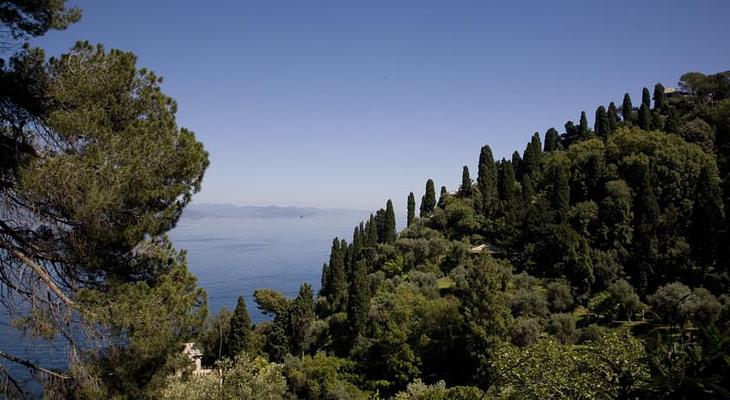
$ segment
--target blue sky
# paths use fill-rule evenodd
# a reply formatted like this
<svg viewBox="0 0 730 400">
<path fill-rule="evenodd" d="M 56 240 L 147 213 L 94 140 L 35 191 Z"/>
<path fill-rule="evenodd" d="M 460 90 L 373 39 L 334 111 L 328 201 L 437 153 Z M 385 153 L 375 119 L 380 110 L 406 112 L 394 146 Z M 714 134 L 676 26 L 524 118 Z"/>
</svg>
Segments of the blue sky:
<svg viewBox="0 0 730 400">
<path fill-rule="evenodd" d="M 196 202 L 376 209 L 391 197 L 398 208 L 404 208 L 409 190 L 421 196 L 426 178 L 433 178 L 438 186 L 456 187 L 461 180 L 461 166 L 468 165 L 474 174 L 480 146 L 490 144 L 497 158 L 508 157 L 516 149 L 522 151 L 531 134 L 554 126 L 561 130 L 567 119 L 577 120 L 581 109 L 588 112 L 590 124 L 597 105 L 620 102 L 625 91 L 639 102 L 641 89 L 659 82 L 673 87 L 681 74 L 690 70 L 711 73 L 730 69 L 730 2 L 726 1 L 493 1 L 147 1 L 76 1 L 85 14 L 80 22 L 63 32 L 52 32 L 36 42 L 52 55 L 66 51 L 76 40 L 84 39 L 137 53 L 140 64 L 165 77 L 163 89 L 179 102 L 178 123 L 195 131 L 210 153 L 211 164 Z"/>
</svg>

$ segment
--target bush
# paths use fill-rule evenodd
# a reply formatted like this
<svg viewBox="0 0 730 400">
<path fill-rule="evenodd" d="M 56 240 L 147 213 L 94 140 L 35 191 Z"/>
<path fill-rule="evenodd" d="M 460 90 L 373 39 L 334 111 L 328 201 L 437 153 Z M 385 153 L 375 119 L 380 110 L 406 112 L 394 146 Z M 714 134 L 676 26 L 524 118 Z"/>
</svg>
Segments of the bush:
<svg viewBox="0 0 730 400">
<path fill-rule="evenodd" d="M 579 333 L 576 329 L 576 323 L 573 315 L 565 313 L 560 313 L 551 315 L 546 325 L 546 331 L 556 337 L 557 340 L 562 344 L 574 344 L 578 338 Z"/>
<path fill-rule="evenodd" d="M 514 322 L 511 331 L 511 342 L 517 346 L 522 347 L 532 345 L 537 339 L 541 330 L 541 324 L 537 319 L 533 318 L 518 317 Z"/>
<path fill-rule="evenodd" d="M 523 316 L 544 317 L 549 315 L 548 304 L 544 294 L 540 291 L 536 290 L 527 290 L 521 289 L 511 295 L 509 301 L 513 314 L 517 316 Z"/>
<path fill-rule="evenodd" d="M 556 312 L 561 312 L 569 310 L 573 306 L 574 302 L 570 287 L 565 282 L 558 281 L 552 282 L 547 285 L 547 300 L 551 311 Z"/>
<path fill-rule="evenodd" d="M 652 309 L 657 315 L 660 320 L 666 323 L 676 325 L 680 325 L 691 322 L 699 326 L 704 326 L 716 322 L 720 316 L 721 306 L 717 299 L 707 290 L 703 288 L 696 288 L 693 290 L 681 283 L 675 282 L 660 287 L 649 299 Z"/>
</svg>

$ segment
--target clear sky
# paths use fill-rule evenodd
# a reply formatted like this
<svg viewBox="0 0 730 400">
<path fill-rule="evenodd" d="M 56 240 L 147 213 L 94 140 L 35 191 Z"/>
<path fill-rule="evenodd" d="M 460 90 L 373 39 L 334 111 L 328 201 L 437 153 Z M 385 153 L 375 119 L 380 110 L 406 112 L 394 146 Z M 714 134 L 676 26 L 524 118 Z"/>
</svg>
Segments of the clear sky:
<svg viewBox="0 0 730 400">
<path fill-rule="evenodd" d="M 261 205 L 292 205 L 376 209 L 392 197 L 397 208 L 405 208 L 407 192 L 414 191 L 420 200 L 426 178 L 453 189 L 460 182 L 462 165 L 467 164 L 475 176 L 479 147 L 490 143 L 497 158 L 508 157 L 516 149 L 522 151 L 531 134 L 554 126 L 561 131 L 566 119 L 578 120 L 580 110 L 587 110 L 590 124 L 596 107 L 614 100 L 619 105 L 625 91 L 638 103 L 642 87 L 660 83 L 674 87 L 679 76 L 686 71 L 714 72 L 730 70 L 730 1 L 425 1 L 127 1 L 76 1 L 84 15 L 81 21 L 64 32 L 53 32 L 36 42 L 55 55 L 67 49 L 81 38 L 137 53 L 140 64 L 165 77 L 163 89 L 179 102 L 178 123 L 195 131 L 210 153 L 211 162 L 201 191 L 193 201 Z"/>
</svg>

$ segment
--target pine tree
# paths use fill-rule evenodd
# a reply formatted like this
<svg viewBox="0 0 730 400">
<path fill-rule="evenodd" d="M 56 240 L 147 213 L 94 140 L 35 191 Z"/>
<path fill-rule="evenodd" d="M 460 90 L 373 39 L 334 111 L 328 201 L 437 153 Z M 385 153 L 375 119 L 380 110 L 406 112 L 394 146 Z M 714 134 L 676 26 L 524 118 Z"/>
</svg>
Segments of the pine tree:
<svg viewBox="0 0 730 400">
<path fill-rule="evenodd" d="M 498 199 L 497 184 L 497 172 L 491 149 L 487 144 L 481 148 L 478 169 L 477 185 L 481 196 L 482 206 L 482 210 L 485 216 L 490 216 L 495 206 Z"/>
<path fill-rule="evenodd" d="M 407 201 L 407 226 L 409 227 L 414 223 L 415 219 L 415 198 L 413 192 L 410 192 Z"/>
<path fill-rule="evenodd" d="M 642 103 L 641 108 L 640 106 L 639 113 L 638 124 L 641 129 L 646 130 L 650 130 L 652 127 L 652 114 L 649 107 L 646 103 Z"/>
<path fill-rule="evenodd" d="M 369 306 L 369 294 L 367 276 L 367 266 L 364 261 L 360 261 L 355 264 L 352 276 L 351 287 L 349 294 L 348 309 L 347 311 L 350 330 L 350 343 L 354 344 L 357 336 L 363 332 L 367 318 L 367 314 Z"/>
<path fill-rule="evenodd" d="M 621 112 L 622 114 L 623 121 L 627 123 L 632 122 L 632 119 L 633 107 L 631 99 L 629 93 L 625 93 L 623 100 Z"/>
<path fill-rule="evenodd" d="M 396 222 L 394 210 L 393 205 L 390 199 L 387 202 L 385 211 L 384 232 L 383 243 L 394 243 L 397 237 L 396 228 Z"/>
<path fill-rule="evenodd" d="M 610 124 L 608 114 L 603 106 L 599 106 L 596 111 L 595 121 L 594 128 L 596 134 L 602 138 L 606 139 L 610 133 Z"/>
<path fill-rule="evenodd" d="M 228 342 L 228 357 L 232 358 L 240 353 L 249 349 L 251 344 L 252 330 L 251 320 L 250 319 L 245 302 L 242 296 L 239 296 L 238 298 L 236 307 L 230 321 L 230 328 Z"/>
<path fill-rule="evenodd" d="M 651 96 L 649 91 L 648 88 L 644 87 L 642 90 L 642 104 L 646 104 L 649 109 L 651 106 Z"/>
<path fill-rule="evenodd" d="M 579 126 L 578 127 L 578 134 L 581 139 L 586 139 L 589 133 L 589 130 L 587 117 L 585 111 L 582 111 L 581 113 Z"/>
<path fill-rule="evenodd" d="M 653 96 L 654 102 L 654 109 L 657 110 L 662 109 L 664 106 L 665 94 L 665 89 L 663 85 L 661 83 L 657 83 L 654 88 L 654 92 Z"/>
<path fill-rule="evenodd" d="M 610 132 L 614 132 L 618 128 L 620 121 L 618 114 L 618 111 L 614 102 L 610 102 L 607 113 L 608 114 L 609 130 Z"/>
<path fill-rule="evenodd" d="M 314 308 L 312 288 L 307 282 L 300 286 L 299 294 L 292 302 L 287 314 L 288 320 L 288 326 L 289 348 L 292 354 L 296 355 L 301 357 L 304 353 L 306 343 L 310 333 L 311 325 L 314 320 Z"/>
<path fill-rule="evenodd" d="M 550 127 L 545 135 L 545 139 L 544 152 L 550 152 L 554 151 L 558 149 L 560 145 L 559 140 L 560 140 L 559 135 L 556 129 Z"/>
<path fill-rule="evenodd" d="M 460 197 L 465 198 L 469 198 L 472 193 L 472 182 L 469 171 L 467 166 L 463 166 L 462 178 L 462 182 L 458 193 Z"/>
<path fill-rule="evenodd" d="M 426 187 L 424 196 L 422 198 L 420 210 L 420 217 L 423 218 L 428 217 L 433 213 L 436 203 L 435 192 L 435 188 L 434 183 L 432 179 L 428 179 L 426 183 Z"/>
</svg>

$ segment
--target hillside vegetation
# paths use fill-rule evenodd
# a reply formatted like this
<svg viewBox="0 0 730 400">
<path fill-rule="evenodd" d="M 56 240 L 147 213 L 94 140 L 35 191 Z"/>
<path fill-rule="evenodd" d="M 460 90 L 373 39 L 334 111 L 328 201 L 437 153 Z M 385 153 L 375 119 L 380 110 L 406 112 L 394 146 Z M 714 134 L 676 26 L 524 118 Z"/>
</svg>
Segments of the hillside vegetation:
<svg viewBox="0 0 730 400">
<path fill-rule="evenodd" d="M 495 161 L 488 145 L 481 149 L 475 181 L 465 165 L 460 188 L 442 188 L 437 199 L 434 181 L 428 180 L 417 217 L 414 193 L 407 197 L 408 227 L 397 233 L 392 202 L 355 228 L 351 241 L 334 238 L 329 262 L 323 266 L 321 290 L 315 298 L 306 283 L 293 301 L 272 290 L 259 290 L 255 296 L 259 308 L 273 316 L 273 321 L 250 328 L 235 321 L 246 308 L 238 307 L 232 318 L 225 313 L 212 322 L 202 341 L 211 360 L 243 351 L 264 355 L 282 368 L 291 396 L 301 398 L 365 398 L 373 394 L 401 399 L 511 398 L 727 398 L 730 298 L 728 294 L 728 222 L 724 210 L 730 208 L 730 71 L 713 75 L 690 73 L 681 76 L 679 90 L 656 85 L 652 94 L 645 88 L 638 108 L 627 93 L 620 108 L 613 103 L 597 108 L 592 128 L 583 112 L 578 123 L 566 122 L 564 134 L 549 128 L 543 138 L 535 132 L 522 154 L 515 152 L 510 160 Z M 230 340 L 217 333 L 228 330 Z"/>
</svg>

